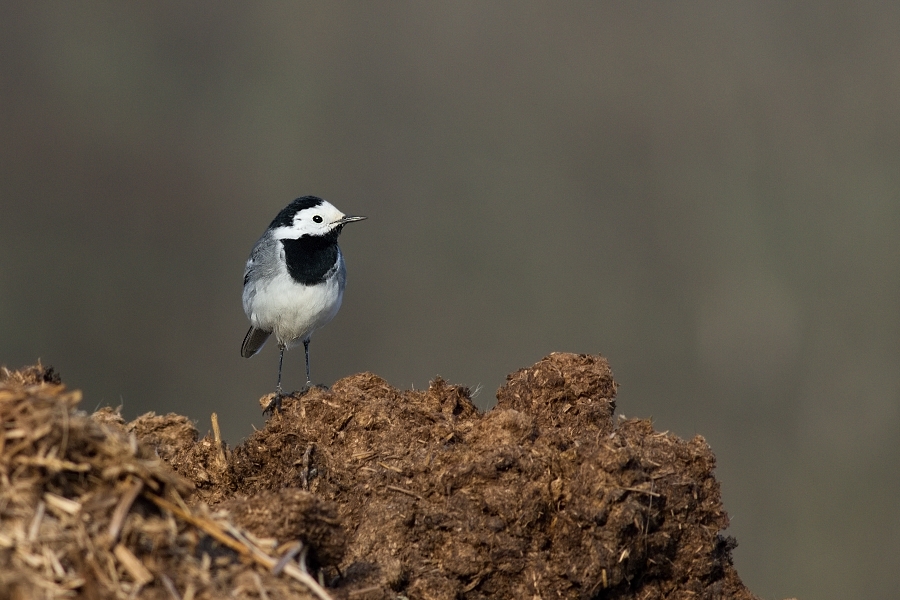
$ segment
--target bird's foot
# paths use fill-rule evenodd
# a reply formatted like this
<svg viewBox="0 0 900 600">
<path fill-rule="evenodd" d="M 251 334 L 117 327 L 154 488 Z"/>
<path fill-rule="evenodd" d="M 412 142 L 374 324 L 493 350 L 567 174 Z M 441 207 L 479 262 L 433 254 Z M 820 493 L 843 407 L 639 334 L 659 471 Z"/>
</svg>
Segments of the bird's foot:
<svg viewBox="0 0 900 600">
<path fill-rule="evenodd" d="M 327 391 L 331 388 L 323 384 L 313 384 L 308 380 L 305 385 L 302 389 L 301 393 L 305 393 L 313 389 L 318 389 L 320 390 Z"/>
<path fill-rule="evenodd" d="M 329 387 L 322 384 L 314 384 L 307 380 L 306 384 L 299 390 L 294 392 L 294 395 L 300 396 L 305 394 L 313 389 L 328 391 Z"/>
<path fill-rule="evenodd" d="M 272 416 L 277 412 L 282 412 L 283 399 L 288 397 L 293 398 L 300 398 L 313 389 L 317 389 L 326 391 L 330 388 L 322 384 L 312 384 L 308 382 L 303 387 L 289 394 L 284 393 L 280 388 L 272 395 L 270 400 L 265 405 L 263 409 L 263 414 L 267 416 Z M 265 402 L 265 396 L 261 401 L 261 403 Z"/>
<path fill-rule="evenodd" d="M 275 393 L 263 409 L 263 415 L 268 416 L 274 416 L 275 412 L 282 412 L 282 401 L 285 395 L 279 388 Z"/>
<path fill-rule="evenodd" d="M 309 392 L 314 389 L 323 390 L 327 391 L 329 389 L 327 386 L 320 384 L 314 384 L 307 382 L 303 387 L 295 391 L 290 395 L 298 398 L 303 396 Z"/>
</svg>

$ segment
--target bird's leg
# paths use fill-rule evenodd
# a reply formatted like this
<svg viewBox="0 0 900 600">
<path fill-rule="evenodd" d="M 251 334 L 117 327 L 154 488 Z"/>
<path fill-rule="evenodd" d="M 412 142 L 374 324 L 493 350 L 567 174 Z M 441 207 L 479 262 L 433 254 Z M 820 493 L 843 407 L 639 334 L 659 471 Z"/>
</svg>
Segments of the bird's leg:
<svg viewBox="0 0 900 600">
<path fill-rule="evenodd" d="M 282 394 L 282 389 L 281 384 L 282 374 L 283 360 L 285 349 L 285 344 L 279 344 L 280 353 L 278 373 L 278 377 L 276 389 L 276 394 L 280 397 Z"/>
<path fill-rule="evenodd" d="M 308 338 L 303 341 L 305 351 L 306 369 L 306 375 L 307 379 L 306 384 L 306 388 L 308 389 L 312 387 L 310 376 L 309 351 L 310 338 Z"/>
<path fill-rule="evenodd" d="M 282 401 L 283 395 L 281 383 L 283 360 L 285 349 L 285 345 L 279 342 L 280 354 L 278 372 L 278 378 L 275 395 L 263 411 L 264 414 L 273 414 L 277 411 L 280 411 L 282 407 Z"/>
<path fill-rule="evenodd" d="M 310 339 L 304 340 L 304 344 L 306 359 L 306 368 L 307 380 L 305 385 L 302 391 L 306 392 L 310 390 L 314 387 L 327 390 L 328 388 L 327 386 L 320 384 L 313 385 L 311 381 L 310 375 L 309 356 L 309 351 Z"/>
</svg>

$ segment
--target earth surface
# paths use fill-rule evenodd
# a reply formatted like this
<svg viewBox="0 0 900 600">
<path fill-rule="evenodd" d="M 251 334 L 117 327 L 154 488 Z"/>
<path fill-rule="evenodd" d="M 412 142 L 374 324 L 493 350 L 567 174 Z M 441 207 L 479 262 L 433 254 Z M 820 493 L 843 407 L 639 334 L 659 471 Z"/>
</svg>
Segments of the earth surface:
<svg viewBox="0 0 900 600">
<path fill-rule="evenodd" d="M 482 413 L 471 403 L 469 390 L 437 378 L 426 391 L 398 390 L 373 373 L 361 373 L 283 400 L 283 409 L 235 448 L 225 446 L 214 429 L 201 438 L 196 425 L 182 415 L 148 413 L 128 423 L 111 407 L 89 415 L 80 409 L 81 392 L 67 390 L 51 367 L 0 371 L 0 596 L 12 598 L 158 598 L 483 599 L 752 599 L 731 563 L 736 540 L 723 534 L 729 524 L 714 474 L 715 456 L 701 436 L 686 440 L 655 430 L 648 420 L 614 418 L 616 384 L 607 361 L 602 356 L 555 353 L 508 376 L 494 408 Z"/>
</svg>

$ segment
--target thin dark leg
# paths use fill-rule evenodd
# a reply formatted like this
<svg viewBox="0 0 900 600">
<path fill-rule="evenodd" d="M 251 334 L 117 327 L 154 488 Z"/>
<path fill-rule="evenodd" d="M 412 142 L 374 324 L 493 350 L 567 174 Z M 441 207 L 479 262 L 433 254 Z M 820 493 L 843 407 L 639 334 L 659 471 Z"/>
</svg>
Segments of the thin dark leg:
<svg viewBox="0 0 900 600">
<path fill-rule="evenodd" d="M 282 401 L 283 395 L 281 383 L 283 360 L 285 350 L 285 346 L 283 344 L 279 344 L 280 352 L 278 372 L 278 379 L 276 388 L 276 392 L 274 397 L 263 411 L 264 414 L 273 414 L 277 411 L 280 411 L 282 406 Z"/>
<path fill-rule="evenodd" d="M 306 385 L 308 389 L 312 386 L 310 376 L 309 351 L 310 338 L 308 338 L 303 341 L 304 345 L 306 362 L 306 372 L 307 378 Z"/>
<path fill-rule="evenodd" d="M 280 350 L 280 354 L 278 372 L 278 379 L 276 389 L 276 394 L 280 396 L 282 392 L 281 382 L 282 376 L 283 356 L 284 358 L 285 347 L 283 344 L 279 344 Z"/>
</svg>

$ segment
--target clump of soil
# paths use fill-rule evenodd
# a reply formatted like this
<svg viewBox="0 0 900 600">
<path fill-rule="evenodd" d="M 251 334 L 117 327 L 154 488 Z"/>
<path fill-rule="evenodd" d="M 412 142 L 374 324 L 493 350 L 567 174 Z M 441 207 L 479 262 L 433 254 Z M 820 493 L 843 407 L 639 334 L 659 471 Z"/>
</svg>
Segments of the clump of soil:
<svg viewBox="0 0 900 600">
<path fill-rule="evenodd" d="M 90 468 L 61 477 L 40 466 L 16 485 L 34 498 L 49 492 L 80 504 L 80 536 L 105 549 L 92 535 L 104 533 L 139 481 L 143 483 L 126 512 L 118 540 L 150 574 L 126 590 L 140 597 L 165 597 L 165 593 L 209 597 L 226 590 L 250 597 L 277 597 L 390 598 L 752 598 L 730 563 L 734 540 L 721 535 L 728 523 L 714 476 L 715 457 L 701 436 L 688 441 L 655 431 L 647 420 L 614 420 L 616 384 L 605 358 L 558 353 L 509 376 L 493 409 L 482 414 L 471 402 L 468 390 L 436 378 L 426 391 L 400 391 L 372 373 L 358 374 L 283 402 L 283 410 L 233 450 L 226 449 L 214 433 L 201 438 L 185 417 L 145 415 L 128 424 L 107 408 L 90 418 L 74 413 L 74 402 L 60 386 L 36 381 L 0 383 L 0 406 L 9 398 L 44 398 L 50 406 L 42 418 L 51 423 L 64 403 L 69 440 L 45 434 L 33 443 L 35 456 L 43 452 Z M 63 549 L 84 547 L 71 540 L 61 551 L 38 532 L 28 539 L 35 512 L 25 500 L 0 513 L 0 535 L 20 531 L 10 552 L 0 536 L 0 570 L 22 577 L 58 572 L 73 574 L 69 589 L 111 590 L 87 579 L 87 560 Z M 116 460 L 93 464 L 85 451 L 73 459 L 72 424 L 79 419 L 85 429 L 94 428 L 99 445 L 116 439 Z M 269 560 L 250 564 L 246 553 L 233 549 L 200 525 L 214 521 L 226 537 L 268 551 Z M 129 568 L 109 550 L 99 569 L 129 583 Z M 34 557 L 47 557 L 37 549 L 51 546 L 61 569 L 50 559 L 14 562 L 20 544 L 29 544 Z M 315 589 L 307 580 L 272 574 L 272 570 L 314 575 L 330 589 Z M 28 430 L 0 413 L 6 432 Z M 106 498 L 106 504 L 91 510 L 87 497 Z M 169 498 L 180 514 L 148 497 Z M 8 477 L 14 470 L 0 451 L 0 463 Z"/>
</svg>

